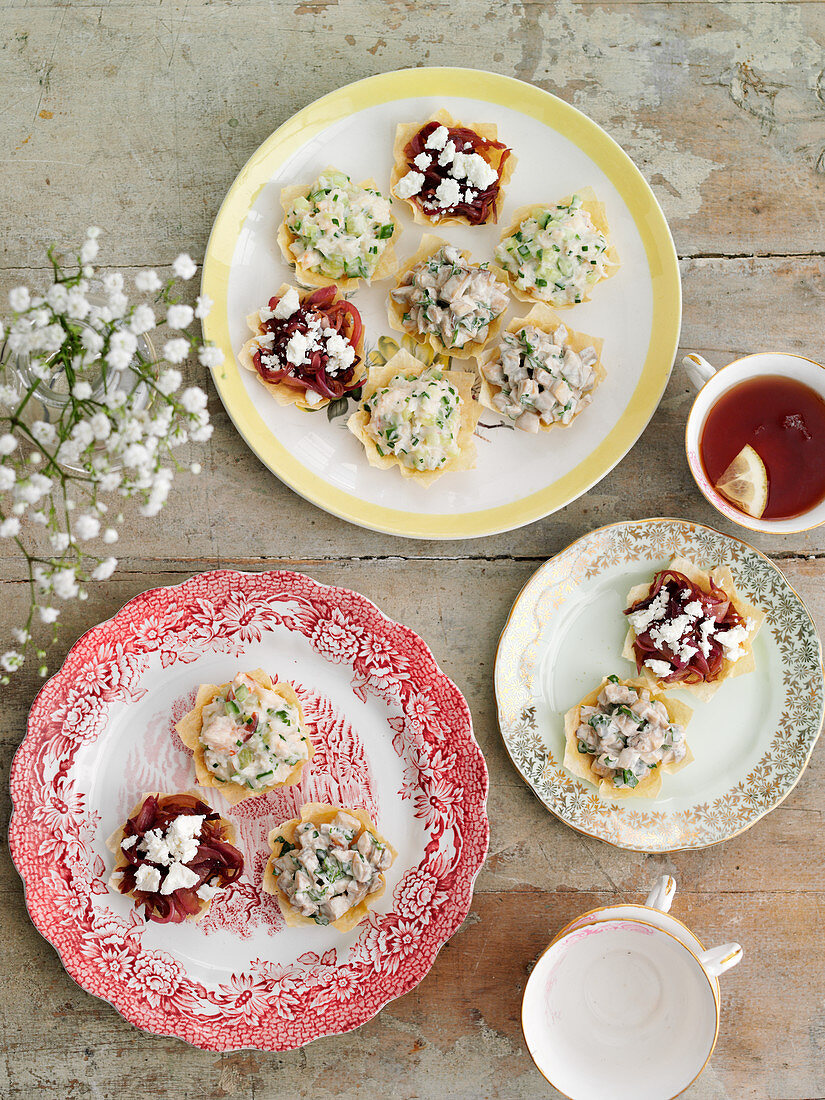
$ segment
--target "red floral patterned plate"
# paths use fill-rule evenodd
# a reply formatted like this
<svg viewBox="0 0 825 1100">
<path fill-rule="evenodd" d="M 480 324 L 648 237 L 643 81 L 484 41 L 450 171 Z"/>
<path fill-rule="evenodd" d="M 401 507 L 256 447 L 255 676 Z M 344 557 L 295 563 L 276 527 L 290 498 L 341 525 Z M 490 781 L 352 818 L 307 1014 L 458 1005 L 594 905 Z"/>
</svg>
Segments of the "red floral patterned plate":
<svg viewBox="0 0 825 1100">
<path fill-rule="evenodd" d="M 86 990 L 107 1000 L 134 1025 L 212 1050 L 283 1050 L 358 1027 L 425 977 L 438 951 L 465 918 L 488 844 L 487 773 L 466 702 L 416 633 L 388 619 L 366 597 L 289 572 L 247 573 L 218 571 L 145 593 L 81 638 L 37 697 L 10 775 L 14 810 L 10 828 L 11 853 L 25 884 L 27 905 L 35 926 L 55 946 L 68 973 Z M 143 791 L 192 787 L 194 765 L 172 726 L 190 708 L 198 683 L 227 681 L 239 669 L 259 666 L 294 683 L 313 733 L 316 755 L 301 784 L 229 808 L 211 787 L 204 795 L 236 823 L 246 863 L 243 877 L 215 901 L 202 923 L 176 926 L 145 923 L 128 899 L 112 893 L 105 884 L 113 860 L 104 842 Z M 286 928 L 274 898 L 260 890 L 270 826 L 295 815 L 305 800 L 364 806 L 400 853 L 387 877 L 389 887 L 368 920 L 344 936 L 331 928 Z"/>
</svg>

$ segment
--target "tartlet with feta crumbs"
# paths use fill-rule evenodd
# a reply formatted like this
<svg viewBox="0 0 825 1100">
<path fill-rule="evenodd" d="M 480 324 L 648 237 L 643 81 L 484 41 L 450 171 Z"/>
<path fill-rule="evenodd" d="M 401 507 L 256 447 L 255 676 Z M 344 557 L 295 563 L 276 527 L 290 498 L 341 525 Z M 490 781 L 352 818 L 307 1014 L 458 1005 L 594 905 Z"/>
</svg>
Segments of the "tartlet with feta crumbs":
<svg viewBox="0 0 825 1100">
<path fill-rule="evenodd" d="M 398 273 L 396 285 L 388 297 L 388 318 L 391 327 L 396 331 L 408 334 L 418 343 L 431 348 L 436 354 L 445 354 L 457 359 L 467 359 L 479 354 L 501 331 L 509 301 L 506 275 L 489 263 L 473 264 L 468 253 L 432 234 L 423 235 L 419 248 Z"/>
<path fill-rule="evenodd" d="M 115 867 L 108 881 L 112 890 L 131 897 L 138 908 L 142 907 L 147 920 L 158 923 L 177 923 L 200 920 L 207 912 L 214 898 L 243 874 L 243 855 L 235 846 L 235 826 L 192 792 L 173 794 L 151 792 L 143 795 L 123 825 L 108 838 L 107 846 L 116 856 Z"/>
<path fill-rule="evenodd" d="M 767 615 L 740 595 L 730 568 L 721 564 L 706 572 L 685 557 L 675 557 L 667 568 L 657 572 L 652 581 L 635 586 L 628 592 L 626 614 L 628 625 L 622 656 L 634 662 L 645 683 L 663 691 L 678 687 L 705 702 L 712 697 L 725 680 L 750 672 L 756 667 L 752 644 Z"/>
<path fill-rule="evenodd" d="M 367 812 L 360 808 L 344 808 L 322 803 L 312 803 L 302 806 L 300 818 L 290 820 L 272 829 L 268 838 L 271 853 L 264 872 L 263 889 L 276 898 L 288 926 L 330 925 L 343 933 L 349 931 L 368 916 L 370 905 L 379 899 L 386 889 L 385 875 L 398 853 L 378 832 Z"/>
<path fill-rule="evenodd" d="M 473 468 L 476 463 L 475 430 L 481 410 L 473 395 L 474 375 L 468 372 L 446 371 L 424 364 L 402 348 L 386 364 L 371 366 L 357 410 L 347 421 L 348 428 L 363 444 L 369 464 L 382 469 L 397 468 L 401 475 L 426 487 L 444 474 Z"/>
<path fill-rule="evenodd" d="M 685 740 L 685 731 L 693 712 L 685 703 L 653 692 L 643 679 L 623 680 L 612 674 L 564 715 L 565 745 L 564 766 L 576 776 L 597 786 L 600 799 L 620 800 L 629 797 L 655 798 L 663 785 L 663 773 L 672 774 L 687 766 L 694 758 Z"/>
<path fill-rule="evenodd" d="M 291 683 L 275 682 L 261 668 L 248 673 L 238 673 L 231 682 L 220 685 L 207 684 L 199 686 L 194 707 L 174 727 L 185 745 L 193 751 L 197 782 L 201 787 L 217 787 L 231 805 L 300 782 L 303 770 L 311 761 L 314 751 L 299 699 Z"/>
<path fill-rule="evenodd" d="M 308 292 L 284 283 L 265 306 L 247 316 L 247 325 L 253 336 L 242 346 L 237 358 L 242 367 L 254 373 L 280 405 L 293 405 L 305 411 L 319 410 L 360 386 L 365 376 L 364 353 L 364 329 L 360 314 L 355 305 L 343 298 L 334 286 L 318 288 Z"/>
<path fill-rule="evenodd" d="M 439 110 L 426 122 L 402 123 L 397 126 L 393 150 L 394 163 L 391 178 L 391 193 L 409 205 L 416 223 L 424 225 L 481 225 L 497 222 L 504 198 L 504 189 L 516 166 L 516 158 L 511 149 L 498 140 L 497 125 L 481 123 L 466 125 L 456 120 L 445 110 Z"/>
<path fill-rule="evenodd" d="M 595 390 L 607 375 L 601 357 L 603 340 L 569 329 L 549 307 L 539 303 L 524 317 L 513 319 L 502 334 L 497 345 L 488 347 L 477 358 L 481 381 L 479 402 L 508 420 L 521 430 L 532 432 L 547 432 L 557 427 L 566 427 L 591 403 Z"/>
<path fill-rule="evenodd" d="M 506 273 L 513 295 L 524 302 L 544 302 L 556 308 L 566 308 L 588 300 L 594 287 L 615 274 L 619 268 L 618 254 L 612 242 L 605 209 L 592 188 L 586 187 L 558 202 L 529 204 L 516 210 L 495 251 L 495 261 Z"/>
<path fill-rule="evenodd" d="M 352 181 L 348 175 L 334 168 L 327 168 L 310 184 L 292 185 L 281 190 L 281 199 L 284 215 L 277 234 L 277 241 L 286 262 L 294 268 L 298 282 L 307 287 L 336 286 L 344 293 L 358 289 L 362 281 L 369 283 L 389 277 L 397 267 L 394 245 L 401 231 L 391 211 L 390 201 L 380 193 L 374 180 L 368 179 L 359 184 Z"/>
</svg>

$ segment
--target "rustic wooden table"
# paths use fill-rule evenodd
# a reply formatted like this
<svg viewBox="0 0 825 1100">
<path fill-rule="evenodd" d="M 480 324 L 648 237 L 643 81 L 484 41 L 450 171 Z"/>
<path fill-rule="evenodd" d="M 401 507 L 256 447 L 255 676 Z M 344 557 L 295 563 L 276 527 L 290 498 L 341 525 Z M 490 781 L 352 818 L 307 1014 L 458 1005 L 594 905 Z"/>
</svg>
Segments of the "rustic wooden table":
<svg viewBox="0 0 825 1100">
<path fill-rule="evenodd" d="M 534 82 L 581 107 L 622 143 L 653 185 L 671 223 L 681 260 L 685 303 L 682 345 L 720 363 L 758 348 L 788 349 L 821 361 L 825 308 L 825 8 L 823 2 L 619 2 L 512 0 L 157 0 L 7 0 L 2 15 L 2 288 L 38 278 L 45 243 L 70 240 L 92 222 L 105 228 L 104 255 L 113 266 L 168 265 L 183 247 L 200 257 L 220 201 L 239 168 L 260 142 L 297 108 L 351 79 L 404 66 L 450 64 L 484 67 Z M 675 909 L 708 941 L 736 938 L 745 946 L 745 961 L 723 980 L 723 1026 L 715 1055 L 689 1100 L 808 1100 L 825 1096 L 822 919 L 825 909 L 822 750 L 786 802 L 751 831 L 712 850 L 655 857 L 619 851 L 578 835 L 545 813 L 508 762 L 496 729 L 492 685 L 495 642 L 512 600 L 538 564 L 600 523 L 659 514 L 720 525 L 689 476 L 681 440 L 692 393 L 678 364 L 661 406 L 633 453 L 588 495 L 555 516 L 509 535 L 462 543 L 416 543 L 360 530 L 319 512 L 284 488 L 257 462 L 213 399 L 216 432 L 203 457 L 204 475 L 177 483 L 161 522 L 130 520 L 120 543 L 121 570 L 74 610 L 61 636 L 62 648 L 139 591 L 217 566 L 297 568 L 321 580 L 355 588 L 420 633 L 467 696 L 490 771 L 491 850 L 468 918 L 421 985 L 355 1033 L 287 1054 L 211 1054 L 138 1032 L 107 1005 L 78 990 L 28 920 L 19 880 L 5 851 L 2 858 L 3 1032 L 0 1096 L 19 1100 L 75 1098 L 466 1097 L 558 1096 L 536 1072 L 521 1039 L 518 1010 L 526 975 L 550 935 L 578 913 L 616 899 L 641 898 L 656 873 L 673 872 L 681 886 Z M 776 560 L 820 620 L 825 616 L 825 533 L 751 540 Z M 23 732 L 37 679 L 25 673 L 3 694 L 2 753 L 4 776 Z M 20 566 L 3 539 L 0 554 L 4 638 L 25 600 Z"/>
</svg>

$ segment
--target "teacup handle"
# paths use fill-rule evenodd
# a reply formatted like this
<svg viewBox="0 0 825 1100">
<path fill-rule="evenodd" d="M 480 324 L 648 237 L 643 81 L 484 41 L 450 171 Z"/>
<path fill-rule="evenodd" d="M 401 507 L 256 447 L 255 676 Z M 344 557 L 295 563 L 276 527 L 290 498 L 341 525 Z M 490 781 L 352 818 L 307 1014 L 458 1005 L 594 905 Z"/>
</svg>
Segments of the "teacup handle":
<svg viewBox="0 0 825 1100">
<path fill-rule="evenodd" d="M 716 373 L 716 369 L 707 360 L 695 353 L 691 353 L 683 357 L 682 362 L 685 367 L 689 379 L 696 389 L 701 389 L 708 380 Z"/>
<path fill-rule="evenodd" d="M 676 890 L 676 880 L 670 875 L 663 875 L 656 883 L 648 895 L 644 903 L 647 908 L 652 908 L 664 913 L 668 913 L 672 905 Z"/>
<path fill-rule="evenodd" d="M 707 951 L 699 956 L 699 960 L 707 972 L 712 976 L 716 977 L 739 963 L 743 956 L 743 950 L 740 944 L 733 942 L 718 946 Z"/>
</svg>

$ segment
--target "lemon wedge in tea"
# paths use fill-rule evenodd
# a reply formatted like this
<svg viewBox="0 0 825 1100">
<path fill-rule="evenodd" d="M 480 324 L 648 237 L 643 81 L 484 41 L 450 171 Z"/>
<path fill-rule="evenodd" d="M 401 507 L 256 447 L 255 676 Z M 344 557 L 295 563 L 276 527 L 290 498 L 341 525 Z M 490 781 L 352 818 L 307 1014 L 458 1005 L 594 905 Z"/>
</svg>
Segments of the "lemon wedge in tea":
<svg viewBox="0 0 825 1100">
<path fill-rule="evenodd" d="M 768 479 L 765 465 L 759 455 L 753 447 L 746 445 L 734 458 L 715 484 L 716 490 L 743 512 L 755 518 L 761 517 L 767 505 L 768 495 Z"/>
</svg>

